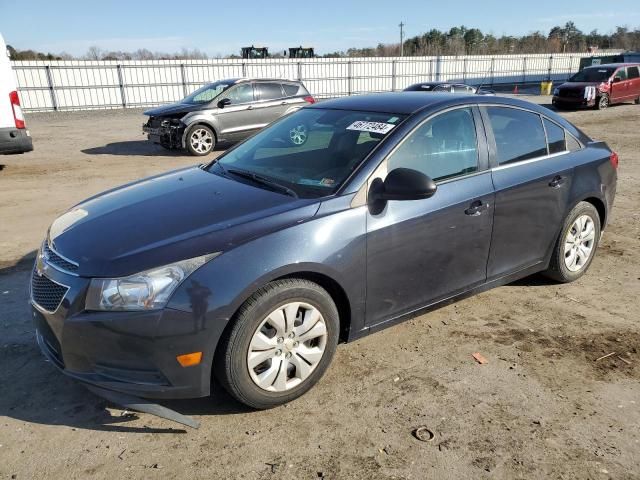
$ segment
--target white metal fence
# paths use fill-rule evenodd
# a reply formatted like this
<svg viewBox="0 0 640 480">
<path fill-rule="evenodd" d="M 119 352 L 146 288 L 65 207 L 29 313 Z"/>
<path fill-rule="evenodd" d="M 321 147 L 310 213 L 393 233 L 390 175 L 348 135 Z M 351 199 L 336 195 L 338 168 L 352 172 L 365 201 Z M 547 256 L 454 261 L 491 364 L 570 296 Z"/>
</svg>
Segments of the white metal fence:
<svg viewBox="0 0 640 480">
<path fill-rule="evenodd" d="M 490 86 L 564 80 L 579 68 L 580 59 L 590 54 L 570 53 L 561 54 L 466 56 L 355 58 L 272 59 L 254 60 L 221 59 L 201 60 L 121 61 L 14 61 L 12 64 L 17 76 L 22 106 L 27 111 L 72 110 L 153 106 L 179 100 L 192 91 L 209 82 L 225 78 L 245 77 L 301 79 L 314 96 L 325 98 L 364 93 L 401 90 L 412 83 L 423 81 L 457 81 Z"/>
</svg>

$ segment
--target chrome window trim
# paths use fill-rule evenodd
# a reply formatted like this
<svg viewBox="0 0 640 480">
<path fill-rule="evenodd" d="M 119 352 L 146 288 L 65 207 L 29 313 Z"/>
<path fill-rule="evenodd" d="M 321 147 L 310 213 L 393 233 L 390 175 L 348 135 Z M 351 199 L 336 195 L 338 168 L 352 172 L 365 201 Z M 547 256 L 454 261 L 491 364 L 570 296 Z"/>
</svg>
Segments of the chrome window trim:
<svg viewBox="0 0 640 480">
<path fill-rule="evenodd" d="M 537 157 L 530 159 L 520 161 L 516 161 L 506 164 L 490 168 L 491 171 L 497 171 L 517 166 L 536 162 L 547 159 L 552 158 L 571 153 L 568 149 L 564 151 Z"/>
<path fill-rule="evenodd" d="M 46 309 L 37 303 L 33 297 L 32 280 L 29 286 L 30 299 L 30 303 L 38 310 L 43 313 L 50 314 L 55 314 L 59 309 L 67 295 L 70 289 L 70 287 L 54 280 L 47 276 L 43 272 L 41 276 L 42 276 L 54 283 L 66 289 L 66 290 L 59 303 L 55 310 L 51 311 Z M 37 268 L 33 268 L 32 275 L 38 275 Z"/>
</svg>

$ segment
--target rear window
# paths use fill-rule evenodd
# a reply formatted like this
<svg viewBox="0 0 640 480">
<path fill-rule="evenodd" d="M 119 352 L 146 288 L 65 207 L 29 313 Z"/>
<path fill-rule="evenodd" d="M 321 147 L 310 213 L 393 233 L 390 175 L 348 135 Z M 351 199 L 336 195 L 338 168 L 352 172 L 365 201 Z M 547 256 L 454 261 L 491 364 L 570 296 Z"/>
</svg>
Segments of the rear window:
<svg viewBox="0 0 640 480">
<path fill-rule="evenodd" d="M 546 138 L 541 119 L 538 114 L 518 109 L 506 107 L 487 107 L 487 111 L 496 142 L 498 164 L 502 165 L 543 156 L 547 154 Z"/>
<path fill-rule="evenodd" d="M 562 152 L 566 150 L 565 133 L 564 129 L 553 122 L 545 118 L 543 121 L 547 136 L 547 141 L 550 155 L 551 154 Z"/>
</svg>

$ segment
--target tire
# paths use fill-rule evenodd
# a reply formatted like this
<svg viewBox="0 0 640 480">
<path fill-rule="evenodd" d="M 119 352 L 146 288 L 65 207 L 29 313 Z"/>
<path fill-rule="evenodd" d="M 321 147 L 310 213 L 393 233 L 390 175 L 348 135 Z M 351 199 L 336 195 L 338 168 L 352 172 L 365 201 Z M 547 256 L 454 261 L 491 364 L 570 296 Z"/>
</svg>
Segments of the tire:
<svg viewBox="0 0 640 480">
<path fill-rule="evenodd" d="M 608 108 L 610 104 L 609 95 L 605 93 L 603 93 L 597 98 L 596 105 L 596 109 L 598 110 L 602 110 Z"/>
<path fill-rule="evenodd" d="M 231 327 L 220 341 L 214 360 L 214 374 L 219 383 L 238 401 L 255 409 L 268 409 L 291 401 L 305 393 L 318 382 L 330 364 L 338 343 L 339 317 L 335 304 L 329 294 L 317 284 L 304 279 L 285 279 L 272 282 L 261 288 L 244 303 L 235 316 Z M 290 323 L 295 311 L 295 322 Z"/>
<path fill-rule="evenodd" d="M 635 99 L 634 102 L 637 106 L 638 105 L 640 104 L 640 97 L 639 97 Z"/>
<path fill-rule="evenodd" d="M 188 132 L 186 138 L 186 147 L 190 154 L 196 156 L 203 156 L 212 152 L 216 144 L 216 137 L 214 131 L 208 126 L 202 124 L 198 124 L 191 127 Z"/>
<path fill-rule="evenodd" d="M 566 218 L 553 251 L 549 267 L 543 274 L 550 278 L 563 283 L 573 282 L 586 273 L 594 257 L 599 242 L 601 230 L 601 220 L 598 212 L 594 206 L 587 202 L 580 202 L 572 210 Z M 576 236 L 576 231 L 580 229 L 582 224 L 581 238 Z M 584 223 L 578 223 L 580 218 Z M 572 245 L 570 251 L 568 249 Z"/>
</svg>

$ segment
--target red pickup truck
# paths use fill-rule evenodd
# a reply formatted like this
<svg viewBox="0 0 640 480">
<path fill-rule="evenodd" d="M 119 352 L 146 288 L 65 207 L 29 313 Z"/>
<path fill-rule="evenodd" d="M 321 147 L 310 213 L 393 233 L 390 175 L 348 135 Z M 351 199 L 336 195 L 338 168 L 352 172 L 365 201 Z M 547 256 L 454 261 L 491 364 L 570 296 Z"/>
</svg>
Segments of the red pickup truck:
<svg viewBox="0 0 640 480">
<path fill-rule="evenodd" d="M 558 108 L 580 107 L 585 106 L 603 109 L 612 104 L 630 101 L 640 104 L 640 64 L 626 63 L 614 63 L 588 67 L 575 74 L 567 81 L 554 89 L 552 104 Z"/>
</svg>

